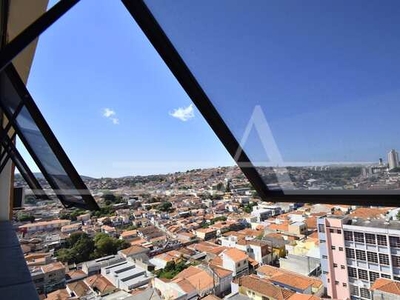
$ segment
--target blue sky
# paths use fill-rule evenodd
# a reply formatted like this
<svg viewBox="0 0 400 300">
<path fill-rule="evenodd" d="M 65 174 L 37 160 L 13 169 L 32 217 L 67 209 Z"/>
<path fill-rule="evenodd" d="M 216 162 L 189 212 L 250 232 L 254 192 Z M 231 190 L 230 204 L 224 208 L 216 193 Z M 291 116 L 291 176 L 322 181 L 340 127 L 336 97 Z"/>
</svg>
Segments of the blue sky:
<svg viewBox="0 0 400 300">
<path fill-rule="evenodd" d="M 386 153 L 392 148 L 400 149 L 399 102 L 400 59 L 398 54 L 400 47 L 400 3 L 396 1 L 379 2 L 351 1 L 320 2 L 278 1 L 198 1 L 147 1 L 168 34 L 239 140 L 256 105 L 260 105 L 271 128 L 274 140 L 286 162 L 302 162 L 375 161 L 380 157 L 386 158 Z M 96 177 L 162 173 L 201 167 L 232 165 L 233 161 L 192 103 L 126 10 L 120 1 L 86 0 L 79 3 L 66 15 L 40 37 L 28 85 L 33 96 L 79 173 Z M 270 157 L 259 144 L 259 136 L 253 131 L 245 147 L 253 160 L 268 161 Z"/>
<path fill-rule="evenodd" d="M 194 168 L 230 165 L 234 163 L 225 149 L 198 111 L 192 106 L 193 117 L 185 121 L 171 116 L 176 109 L 189 107 L 192 103 L 120 1 L 90 0 L 80 2 L 67 14 L 43 34 L 40 38 L 28 84 L 29 90 L 57 137 L 80 174 L 98 177 L 163 173 Z M 116 113 L 108 118 L 104 116 L 105 108 Z M 112 118 L 118 119 L 118 124 L 114 124 Z"/>
</svg>

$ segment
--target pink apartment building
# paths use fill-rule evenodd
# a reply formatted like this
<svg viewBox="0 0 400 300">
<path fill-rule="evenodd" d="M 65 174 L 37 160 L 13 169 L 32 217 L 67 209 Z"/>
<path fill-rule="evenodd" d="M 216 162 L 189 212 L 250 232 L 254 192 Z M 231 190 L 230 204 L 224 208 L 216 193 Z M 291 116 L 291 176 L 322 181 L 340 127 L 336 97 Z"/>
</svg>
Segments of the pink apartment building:
<svg viewBox="0 0 400 300">
<path fill-rule="evenodd" d="M 323 281 L 329 296 L 336 299 L 373 299 L 370 288 L 377 278 L 386 278 L 400 281 L 400 221 L 387 221 L 383 219 L 366 220 L 347 216 L 326 216 L 318 219 L 318 230 L 320 245 L 322 276 Z"/>
</svg>

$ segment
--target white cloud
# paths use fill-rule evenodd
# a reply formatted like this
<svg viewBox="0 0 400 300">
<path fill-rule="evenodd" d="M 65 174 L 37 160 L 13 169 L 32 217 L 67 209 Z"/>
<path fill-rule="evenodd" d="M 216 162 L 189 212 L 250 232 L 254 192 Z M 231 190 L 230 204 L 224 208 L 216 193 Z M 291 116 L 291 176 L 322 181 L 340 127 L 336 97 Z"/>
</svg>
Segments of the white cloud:
<svg viewBox="0 0 400 300">
<path fill-rule="evenodd" d="M 116 116 L 116 112 L 113 110 L 109 108 L 105 108 L 104 110 L 103 108 L 103 116 L 106 118 L 110 119 L 114 125 L 118 125 L 119 123 L 119 119 L 114 116 Z"/>
<path fill-rule="evenodd" d="M 108 108 L 105 108 L 103 111 L 103 116 L 107 118 L 112 117 L 110 116 L 116 115 L 116 112 L 115 111 Z"/>
<path fill-rule="evenodd" d="M 187 121 L 195 117 L 194 114 L 194 109 L 193 104 L 190 104 L 189 106 L 181 108 L 176 109 L 172 112 L 169 113 L 172 117 L 180 119 L 182 121 Z"/>
</svg>

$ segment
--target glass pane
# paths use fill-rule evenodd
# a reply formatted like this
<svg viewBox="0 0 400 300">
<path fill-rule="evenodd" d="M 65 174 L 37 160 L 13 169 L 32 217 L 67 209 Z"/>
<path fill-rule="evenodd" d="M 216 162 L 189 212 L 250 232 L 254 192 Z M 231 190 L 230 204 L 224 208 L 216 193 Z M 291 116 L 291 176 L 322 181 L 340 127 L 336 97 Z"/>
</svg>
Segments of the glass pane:
<svg viewBox="0 0 400 300">
<path fill-rule="evenodd" d="M 299 2 L 293 1 L 167 1 L 145 0 L 146 4 L 208 96 L 265 181 L 271 189 L 282 189 L 287 193 L 346 193 L 367 191 L 371 193 L 392 193 L 400 187 L 395 173 L 389 171 L 399 171 L 398 155 L 395 151 L 388 154 L 391 149 L 400 149 L 400 128 L 398 124 L 400 59 L 397 52 L 400 46 L 399 30 L 400 26 L 400 5 L 397 1 L 385 6 L 377 2 L 367 4 L 363 1 L 352 2 L 338 1 L 323 4 L 318 1 Z"/>
<path fill-rule="evenodd" d="M 49 144 L 48 140 L 51 133 L 47 132 L 47 138 L 38 126 L 37 120 L 33 117 L 25 105 L 16 117 L 15 124 L 19 136 L 31 154 L 58 197 L 66 204 L 69 202 L 82 205 L 92 205 L 92 203 L 85 203 L 85 200 L 94 201 L 87 189 L 83 188 L 77 191 L 77 183 L 72 181 L 68 172 L 62 165 L 59 158 L 60 152 L 57 156 Z M 9 113 L 13 113 L 21 102 L 18 92 L 5 71 L 4 71 L 1 77 L 1 84 L 2 90 L 0 99 L 1 103 Z M 40 112 L 36 111 L 36 115 L 40 115 Z M 26 173 L 26 170 L 20 170 L 21 172 Z M 13 73 L 8 68 L 7 72 Z M 63 160 L 69 160 L 65 156 Z M 28 101 L 29 95 L 25 101 Z M 82 197 L 83 193 L 86 196 Z"/>
</svg>

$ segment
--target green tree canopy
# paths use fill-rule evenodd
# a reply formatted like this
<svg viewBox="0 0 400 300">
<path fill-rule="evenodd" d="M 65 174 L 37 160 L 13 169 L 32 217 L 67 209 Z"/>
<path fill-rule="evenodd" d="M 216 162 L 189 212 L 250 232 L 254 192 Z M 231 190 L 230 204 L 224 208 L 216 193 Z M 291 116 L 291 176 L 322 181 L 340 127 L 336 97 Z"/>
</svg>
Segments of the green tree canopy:
<svg viewBox="0 0 400 300">
<path fill-rule="evenodd" d="M 172 203 L 168 201 L 164 202 L 163 202 L 158 206 L 158 210 L 166 212 L 170 210 L 172 207 Z"/>
</svg>

